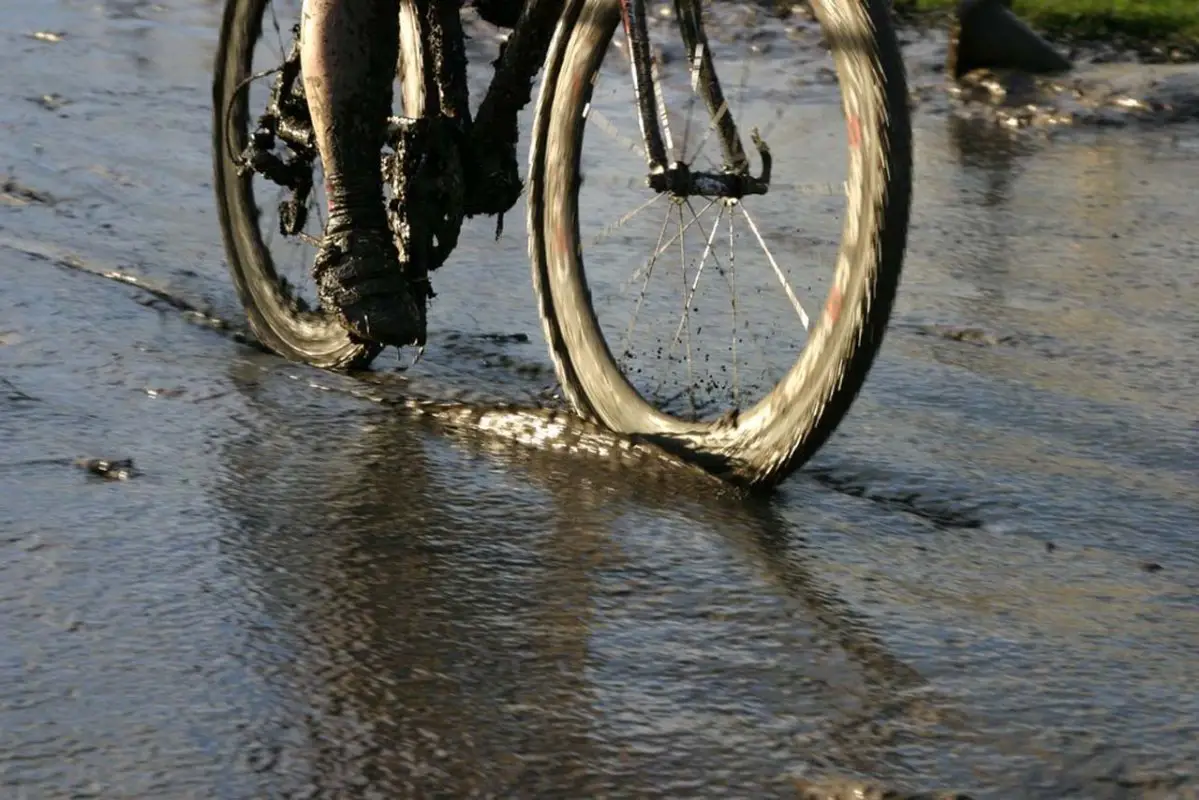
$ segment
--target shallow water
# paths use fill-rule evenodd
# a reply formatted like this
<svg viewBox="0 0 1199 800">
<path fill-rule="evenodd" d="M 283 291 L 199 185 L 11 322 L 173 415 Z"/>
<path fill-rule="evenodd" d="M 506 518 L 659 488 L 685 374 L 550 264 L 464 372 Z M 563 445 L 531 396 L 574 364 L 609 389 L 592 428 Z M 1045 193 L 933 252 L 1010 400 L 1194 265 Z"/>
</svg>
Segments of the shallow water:
<svg viewBox="0 0 1199 800">
<path fill-rule="evenodd" d="M 566 796 L 794 795 L 793 776 L 863 778 L 901 789 L 958 788 L 977 798 L 1170 798 L 1199 796 L 1199 559 L 1195 554 L 1199 453 L 1199 241 L 1191 199 L 1199 180 L 1199 128 L 1189 125 L 1012 133 L 950 115 L 947 103 L 930 101 L 916 117 L 917 206 L 896 322 L 861 398 L 835 439 L 771 501 L 749 504 L 682 470 L 539 450 L 400 413 L 356 395 L 363 384 L 284 363 L 211 329 L 146 293 L 81 271 L 133 273 L 229 321 L 240 314 L 224 271 L 208 176 L 208 71 L 219 11 L 215 3 L 1 2 L 9 59 L 0 108 L 0 156 L 12 175 L 0 196 L 0 775 L 6 797 Z M 528 280 L 523 233 L 512 223 L 497 245 L 480 224 L 439 280 L 432 353 L 411 379 L 390 374 L 375 395 L 472 391 L 494 401 L 529 403 L 551 380 Z M 132 457 L 140 475 L 107 482 L 72 466 L 78 456 Z M 35 30 L 66 33 L 56 43 L 28 38 Z"/>
</svg>

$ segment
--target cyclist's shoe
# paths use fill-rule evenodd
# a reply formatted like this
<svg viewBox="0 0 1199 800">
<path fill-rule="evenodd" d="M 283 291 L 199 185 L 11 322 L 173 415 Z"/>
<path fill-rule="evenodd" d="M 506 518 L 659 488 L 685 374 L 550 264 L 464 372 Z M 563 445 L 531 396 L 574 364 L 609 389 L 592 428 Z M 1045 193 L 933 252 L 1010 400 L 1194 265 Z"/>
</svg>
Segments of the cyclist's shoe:
<svg viewBox="0 0 1199 800">
<path fill-rule="evenodd" d="M 384 229 L 351 230 L 326 233 L 316 258 L 313 273 L 322 307 L 335 311 L 341 324 L 357 340 L 395 347 L 424 343 L 424 316 L 398 262 L 398 254 L 390 232 Z"/>
</svg>

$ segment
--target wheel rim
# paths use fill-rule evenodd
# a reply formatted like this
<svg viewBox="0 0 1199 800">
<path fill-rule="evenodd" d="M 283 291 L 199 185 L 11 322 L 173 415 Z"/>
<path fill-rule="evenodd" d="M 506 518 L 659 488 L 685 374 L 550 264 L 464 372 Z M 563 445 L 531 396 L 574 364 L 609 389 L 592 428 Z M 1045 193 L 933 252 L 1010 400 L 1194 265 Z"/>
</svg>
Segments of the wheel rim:
<svg viewBox="0 0 1199 800">
<path fill-rule="evenodd" d="M 720 430 L 745 430 L 760 424 L 778 410 L 773 407 L 786 392 L 794 397 L 800 387 L 809 383 L 808 374 L 828 339 L 831 328 L 841 315 L 841 299 L 850 293 L 847 251 L 861 247 L 864 223 L 873 225 L 872 210 L 854 204 L 841 187 L 861 184 L 864 166 L 860 157 L 855 160 L 846 156 L 854 150 L 847 146 L 851 136 L 861 136 L 861 126 L 871 124 L 862 117 L 863 110 L 854 107 L 849 118 L 859 120 L 857 132 L 852 125 L 837 125 L 835 132 L 846 143 L 835 150 L 841 158 L 840 180 L 825 178 L 830 172 L 829 163 L 814 163 L 810 154 L 805 158 L 801 148 L 792 148 L 792 161 L 809 168 L 800 182 L 786 174 L 786 149 L 775 144 L 775 173 L 773 186 L 788 187 L 809 198 L 822 198 L 825 202 L 823 226 L 813 225 L 813 215 L 804 216 L 805 228 L 792 231 L 792 236 L 807 233 L 805 244 L 823 244 L 818 260 L 821 281 L 803 281 L 804 298 L 793 284 L 791 292 L 781 291 L 783 301 L 774 305 L 775 312 L 756 310 L 751 305 L 741 307 L 742 318 L 749 317 L 750 325 L 760 325 L 790 315 L 802 324 L 797 304 L 807 319 L 807 348 L 800 337 L 780 337 L 769 329 L 752 332 L 748 340 L 731 338 L 733 348 L 739 343 L 754 346 L 753 333 L 759 338 L 756 344 L 786 342 L 793 344 L 771 363 L 768 356 L 758 366 L 774 367 L 768 379 L 760 381 L 762 391 L 749 402 L 739 397 L 736 425 L 712 424 L 718 413 L 681 413 L 662 402 L 662 391 L 655 392 L 639 381 L 640 375 L 628 367 L 628 329 L 637 330 L 636 318 L 624 331 L 616 332 L 614 325 L 604 320 L 601 307 L 609 295 L 617 294 L 619 280 L 610 265 L 620 263 L 621 258 L 610 253 L 606 257 L 597 243 L 600 239 L 633 238 L 631 215 L 622 212 L 626 207 L 641 213 L 647 208 L 670 206 L 671 199 L 663 197 L 653 199 L 644 193 L 641 202 L 618 203 L 612 182 L 592 180 L 597 172 L 603 177 L 613 156 L 623 149 L 626 163 L 631 163 L 643 178 L 645 171 L 644 160 L 629 152 L 639 149 L 640 138 L 635 117 L 626 59 L 613 70 L 612 63 L 622 57 L 616 53 L 618 41 L 599 70 L 597 80 L 568 83 L 559 80 L 555 108 L 571 108 L 572 93 L 584 95 L 579 101 L 587 116 L 586 146 L 579 146 L 578 132 L 569 119 L 559 126 L 557 118 L 549 123 L 545 151 L 549 153 L 559 152 L 560 148 L 572 149 L 583 171 L 583 181 L 577 205 L 573 193 L 564 189 L 573 178 L 561 160 L 547 167 L 544 217 L 547 227 L 556 230 L 547 237 L 544 245 L 550 270 L 560 273 L 553 280 L 556 292 L 555 303 L 591 302 L 597 313 L 590 318 L 560 320 L 561 334 L 569 341 L 571 358 L 588 358 L 588 353 L 607 353 L 609 360 L 601 356 L 588 364 L 577 363 L 579 373 L 600 373 L 603 390 L 609 392 L 616 399 L 596 411 L 605 423 L 617 430 L 687 435 L 702 432 L 710 436 Z M 650 242 L 651 258 L 638 262 L 642 279 L 653 278 L 652 270 L 658 266 L 652 257 L 664 240 L 673 244 L 670 227 L 673 221 L 673 237 L 683 239 L 683 251 L 690 249 L 696 255 L 690 273 L 686 260 L 673 273 L 680 299 L 697 298 L 696 275 L 703 281 L 706 269 L 715 282 L 728 284 L 744 273 L 738 272 L 729 277 L 726 263 L 713 270 L 715 260 L 710 243 L 721 229 L 716 225 L 703 223 L 706 214 L 714 222 L 741 218 L 749 238 L 762 247 L 758 283 L 764 278 L 773 280 L 781 290 L 781 278 L 792 278 L 779 252 L 770 247 L 770 233 L 786 229 L 785 219 L 794 220 L 799 216 L 794 207 L 785 205 L 757 209 L 750 204 L 755 200 L 774 201 L 773 192 L 765 198 L 747 198 L 743 203 L 715 206 L 704 200 L 702 207 L 681 202 L 659 214 L 654 225 L 644 226 L 638 233 Z M 615 32 L 617 18 L 612 8 L 598 2 L 588 2 L 578 26 L 594 25 L 598 30 L 574 35 L 564 58 L 563 70 L 568 71 L 583 59 L 588 35 L 604 42 Z M 752 117 L 755 106 L 774 108 L 777 101 L 766 92 L 758 91 L 744 77 L 739 85 L 750 88 L 740 102 Z M 586 217 L 589 203 L 592 207 L 618 208 L 616 223 L 599 226 L 599 235 L 594 235 L 595 226 L 576 216 L 580 212 Z M 675 316 L 665 344 L 667 359 L 685 344 L 680 339 L 690 321 L 690 313 Z M 682 123 L 671 125 L 676 153 L 683 150 L 682 160 L 696 161 L 694 153 L 684 150 L 684 142 L 693 130 L 684 117 Z M 735 50 L 736 44 L 722 48 L 719 41 L 712 48 L 717 54 L 717 71 L 724 78 L 727 95 L 730 73 L 728 51 Z M 823 114 L 827 115 L 828 108 L 842 105 L 836 82 L 827 85 Z M 669 63 L 659 71 L 665 94 L 680 83 L 678 75 L 672 77 Z M 845 212 L 857 212 L 829 222 L 828 200 L 835 198 Z M 730 395 L 738 394 L 732 370 L 726 363 L 721 381 Z M 694 97 L 688 84 L 685 61 L 678 59 L 676 73 L 681 73 L 685 93 Z M 624 94 L 616 101 L 613 95 L 605 97 L 604 87 L 613 84 L 625 87 Z M 695 229 L 697 245 L 687 246 L 687 227 Z M 799 117 L 811 119 L 811 110 L 798 106 Z M 571 271 L 582 277 L 584 258 L 588 269 L 585 280 L 576 280 Z M 743 131 L 748 130 L 742 111 L 737 120 Z M 826 123 L 818 132 L 827 137 L 833 133 Z M 750 63 L 756 56 L 742 54 L 742 66 Z M 642 308 L 647 304 L 644 289 L 638 287 Z M 653 343 L 654 355 L 660 357 L 661 340 Z M 785 128 L 787 120 L 774 122 L 775 129 Z M 705 129 L 711 117 L 704 116 L 700 129 Z M 819 36 L 819 29 L 813 23 L 810 35 Z M 659 37 L 664 33 L 661 25 L 652 33 Z M 730 95 L 730 104 L 736 107 L 739 99 Z M 763 124 L 763 132 L 769 142 L 768 126 Z M 603 130 L 606 136 L 592 134 L 594 129 Z M 812 180 L 813 172 L 822 172 L 818 180 Z M 696 102 L 690 107 L 702 109 L 702 103 Z M 696 383 L 693 379 L 687 389 L 693 391 Z M 714 360 L 709 355 L 705 363 L 710 366 Z M 695 364 L 692 358 L 687 365 L 694 370 Z M 573 226 L 568 236 L 559 235 Z M 759 62 L 772 60 L 765 57 L 757 57 Z M 679 229 L 684 229 L 684 237 L 678 237 Z M 601 145 L 604 138 L 610 143 L 607 147 Z M 822 222 L 818 212 L 814 222 Z M 593 196 L 588 198 L 589 182 Z M 616 251 L 625 245 L 618 241 Z M 844 75 L 845 63 L 839 65 Z M 838 192 L 828 191 L 832 185 Z M 721 386 L 709 385 L 708 390 Z"/>
<path fill-rule="evenodd" d="M 293 27 L 299 20 L 302 0 L 250 0 L 255 10 L 239 41 L 231 42 L 226 57 L 225 95 L 218 99 L 220 170 L 231 212 L 232 244 L 241 263 L 257 265 L 264 281 L 247 281 L 246 288 L 256 306 L 276 309 L 262 321 L 271 327 L 271 333 L 285 342 L 301 342 L 314 359 L 332 358 L 353 345 L 338 322 L 320 308 L 310 270 L 324 225 L 326 203 L 323 174 L 318 157 L 312 164 L 313 187 L 306 204 L 308 220 L 298 235 L 284 236 L 279 229 L 279 203 L 291 193 L 255 172 L 240 177 L 233 159 L 247 147 L 250 131 L 265 108 L 277 66 L 283 63 L 294 38 Z M 422 62 L 420 48 L 402 48 L 397 66 L 397 94 L 405 106 L 423 111 Z M 400 23 L 402 41 L 420 41 L 413 0 L 401 0 Z M 281 155 L 290 152 L 280 143 L 275 150 Z"/>
</svg>

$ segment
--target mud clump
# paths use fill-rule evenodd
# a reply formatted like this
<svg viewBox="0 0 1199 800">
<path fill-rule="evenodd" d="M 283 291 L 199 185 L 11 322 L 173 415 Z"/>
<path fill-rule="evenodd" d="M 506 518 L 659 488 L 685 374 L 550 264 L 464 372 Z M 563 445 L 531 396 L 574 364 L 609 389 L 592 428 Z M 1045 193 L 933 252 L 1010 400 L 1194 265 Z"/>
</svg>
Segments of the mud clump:
<svg viewBox="0 0 1199 800">
<path fill-rule="evenodd" d="M 29 98 L 29 100 L 35 104 L 48 111 L 57 111 L 65 106 L 70 104 L 71 101 L 59 94 L 55 93 L 51 93 Z"/>
<path fill-rule="evenodd" d="M 0 181 L 0 201 L 6 204 L 19 206 L 31 204 L 54 205 L 56 201 L 49 193 L 28 187 L 19 182 L 15 177 L 10 175 Z"/>
<path fill-rule="evenodd" d="M 132 459 L 81 458 L 76 460 L 75 465 L 90 475 L 109 481 L 123 481 L 128 480 L 137 475 Z"/>
</svg>

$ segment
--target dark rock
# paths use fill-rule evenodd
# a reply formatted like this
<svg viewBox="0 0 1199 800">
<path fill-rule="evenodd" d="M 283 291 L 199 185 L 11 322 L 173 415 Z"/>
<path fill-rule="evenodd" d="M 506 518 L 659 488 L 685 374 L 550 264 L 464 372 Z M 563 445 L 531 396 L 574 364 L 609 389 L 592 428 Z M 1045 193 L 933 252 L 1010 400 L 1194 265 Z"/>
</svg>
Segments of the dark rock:
<svg viewBox="0 0 1199 800">
<path fill-rule="evenodd" d="M 956 21 L 951 31 L 949 51 L 947 57 L 947 70 L 956 79 L 975 70 L 987 68 L 1019 70 L 1031 74 L 1055 74 L 1067 71 L 1073 66 L 1070 61 L 1011 12 L 1007 0 L 961 0 Z"/>
</svg>

